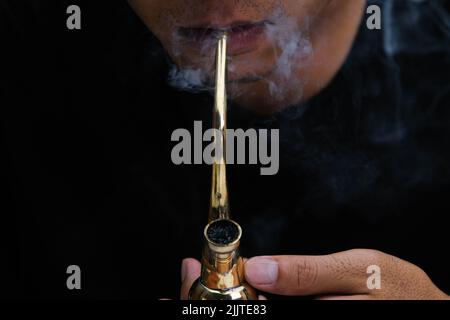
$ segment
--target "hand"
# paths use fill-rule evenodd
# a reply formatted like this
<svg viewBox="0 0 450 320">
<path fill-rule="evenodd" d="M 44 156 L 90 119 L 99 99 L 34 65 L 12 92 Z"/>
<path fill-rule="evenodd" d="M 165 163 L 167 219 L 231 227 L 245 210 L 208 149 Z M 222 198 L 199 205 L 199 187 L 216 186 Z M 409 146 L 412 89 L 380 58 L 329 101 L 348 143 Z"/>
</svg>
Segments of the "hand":
<svg viewBox="0 0 450 320">
<path fill-rule="evenodd" d="M 276 256 L 254 257 L 247 261 L 245 267 L 247 281 L 255 288 L 261 291 L 280 295 L 299 296 L 318 296 L 318 299 L 327 300 L 355 300 L 396 299 L 410 300 L 427 299 L 431 300 L 440 299 L 449 299 L 449 297 L 435 286 L 425 272 L 415 265 L 390 255 L 374 250 L 357 249 L 323 256 Z M 196 259 L 183 259 L 182 268 L 182 278 L 181 299 L 187 299 L 190 287 L 200 274 L 200 264 Z M 369 289 L 367 283 L 370 274 L 367 273 L 367 268 L 374 265 L 380 267 L 381 289 Z M 259 299 L 266 299 L 261 295 Z"/>
<path fill-rule="evenodd" d="M 180 292 L 180 296 L 181 300 L 187 300 L 189 291 L 191 287 L 194 282 L 200 275 L 201 270 L 201 266 L 200 262 L 196 260 L 191 258 L 187 258 L 182 261 L 181 272 L 181 280 L 182 284 Z"/>
<path fill-rule="evenodd" d="M 417 300 L 422 299 L 449 299 L 449 297 L 437 288 L 423 270 L 410 263 L 390 255 L 378 251 L 357 249 L 323 256 L 277 256 L 255 257 L 247 261 L 245 268 L 246 272 L 246 280 L 255 288 L 262 291 L 280 295 L 299 296 L 318 296 L 318 299 L 331 300 L 399 299 Z M 371 274 L 367 274 L 367 267 L 375 265 L 380 268 L 381 289 L 369 289 L 367 281 Z"/>
</svg>

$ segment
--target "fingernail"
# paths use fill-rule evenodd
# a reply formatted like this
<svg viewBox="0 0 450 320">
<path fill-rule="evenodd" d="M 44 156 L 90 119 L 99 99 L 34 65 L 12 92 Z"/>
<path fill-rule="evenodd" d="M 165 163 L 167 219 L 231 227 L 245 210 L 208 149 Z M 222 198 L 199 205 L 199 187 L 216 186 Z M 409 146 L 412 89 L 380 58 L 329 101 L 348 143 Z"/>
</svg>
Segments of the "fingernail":
<svg viewBox="0 0 450 320">
<path fill-rule="evenodd" d="M 181 272 L 181 282 L 183 283 L 186 277 L 187 273 L 187 264 L 185 260 L 182 261 Z"/>
<path fill-rule="evenodd" d="M 276 260 L 270 258 L 264 257 L 257 257 L 249 260 L 246 264 L 246 268 L 245 270 L 246 274 L 246 278 L 250 283 L 262 285 L 269 285 L 275 283 L 278 277 L 278 264 Z"/>
</svg>

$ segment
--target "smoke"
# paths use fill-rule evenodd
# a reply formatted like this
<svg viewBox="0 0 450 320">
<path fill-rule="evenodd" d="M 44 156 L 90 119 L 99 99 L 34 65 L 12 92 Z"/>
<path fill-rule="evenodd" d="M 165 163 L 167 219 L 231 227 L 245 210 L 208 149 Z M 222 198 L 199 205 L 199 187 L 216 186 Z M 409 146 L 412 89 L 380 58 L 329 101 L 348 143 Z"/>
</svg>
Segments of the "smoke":
<svg viewBox="0 0 450 320">
<path fill-rule="evenodd" d="M 408 1 L 385 1 L 383 11 L 384 29 L 384 46 L 386 51 L 389 55 L 393 55 L 401 53 L 418 54 L 424 54 L 448 49 L 450 38 L 450 19 L 448 11 L 444 10 L 445 1 L 433 0 L 412 0 Z"/>
<path fill-rule="evenodd" d="M 278 6 L 267 19 L 272 22 L 265 25 L 265 35 L 270 43 L 272 44 L 275 63 L 270 75 L 265 77 L 257 73 L 251 73 L 245 76 L 255 79 L 266 82 L 272 97 L 276 100 L 280 100 L 286 95 L 287 91 L 295 87 L 298 100 L 303 93 L 302 88 L 305 81 L 299 76 L 297 71 L 303 66 L 308 64 L 313 54 L 313 50 L 311 42 L 309 38 L 309 21 L 306 21 L 304 25 L 300 26 L 294 18 L 287 16 L 281 6 Z M 200 51 L 200 55 L 209 57 L 201 68 L 180 67 L 174 64 L 171 65 L 171 70 L 168 77 L 168 83 L 173 87 L 177 89 L 196 93 L 200 91 L 211 91 L 213 87 L 211 76 L 214 66 L 214 53 L 209 44 L 205 44 Z M 236 71 L 240 66 L 245 65 L 247 69 L 252 69 L 257 70 L 265 67 L 266 61 L 262 62 L 255 59 L 249 60 L 245 60 L 241 57 L 228 57 L 228 70 L 232 72 Z M 176 58 L 182 55 L 182 49 L 180 36 L 174 33 L 172 38 L 173 40 L 173 54 Z M 233 91 L 228 93 L 231 99 L 238 97 L 244 92 L 239 91 L 238 86 L 233 86 Z"/>
<path fill-rule="evenodd" d="M 364 20 L 357 40 L 345 64 L 334 81 L 318 96 L 300 107 L 303 112 L 297 115 L 290 109 L 284 110 L 277 116 L 281 129 L 281 171 L 297 173 L 302 169 L 311 180 L 303 201 L 314 206 L 330 203 L 352 205 L 373 201 L 373 208 L 385 208 L 403 200 L 410 201 L 414 190 L 428 187 L 438 189 L 450 181 L 449 167 L 450 115 L 448 107 L 450 99 L 449 73 L 450 63 L 450 42 L 449 11 L 444 9 L 443 1 L 386 1 L 368 1 L 381 6 L 383 14 L 382 30 L 370 31 L 366 29 Z M 377 211 L 374 216 L 379 218 L 382 213 Z M 327 212 L 323 207 L 316 212 Z M 372 195 L 373 200 L 368 200 L 367 195 Z"/>
<path fill-rule="evenodd" d="M 214 68 L 214 53 L 209 44 L 205 42 L 200 49 L 199 56 L 208 56 L 210 59 L 202 59 L 202 68 L 196 68 L 183 66 L 179 67 L 176 63 L 170 63 L 170 70 L 168 76 L 168 84 L 173 87 L 179 90 L 195 93 L 203 91 L 211 91 L 213 88 L 211 80 L 211 75 Z M 183 52 L 183 45 L 184 39 L 179 35 L 177 31 L 174 31 L 172 35 L 172 54 L 175 58 L 177 60 L 181 59 Z"/>
<path fill-rule="evenodd" d="M 292 106 L 273 116 L 273 120 L 260 126 L 280 128 L 280 174 L 292 177 L 290 189 L 296 195 L 302 195 L 299 207 L 309 207 L 310 212 L 327 214 L 333 205 L 355 206 L 372 203 L 375 217 L 379 218 L 384 209 L 400 201 L 408 201 L 413 191 L 423 187 L 449 184 L 450 178 L 448 145 L 450 141 L 450 116 L 448 106 L 450 102 L 449 70 L 450 64 L 450 31 L 448 2 L 436 0 L 420 1 L 370 0 L 368 4 L 376 4 L 382 7 L 382 30 L 367 30 L 364 18 L 357 39 L 347 60 L 333 82 L 317 96 L 299 106 Z M 267 26 L 266 33 L 273 46 L 275 65 L 273 73 L 277 75 L 278 81 L 264 78 L 274 99 L 282 97 L 286 89 L 283 79 L 301 89 L 305 83 L 297 69 L 308 64 L 314 53 L 310 40 L 309 22 L 300 26 L 280 10 L 272 14 L 273 23 Z M 200 90 L 211 90 L 207 83 L 209 66 L 198 70 L 173 68 L 169 76 L 170 83 L 177 88 L 194 92 Z M 272 203 L 287 203 L 284 194 L 280 194 Z M 230 58 L 229 67 L 231 72 L 236 66 Z M 257 66 L 258 61 L 246 61 L 248 65 Z M 269 197 L 276 197 L 271 185 Z M 260 123 L 259 118 L 249 125 Z M 293 205 L 295 212 L 302 212 Z"/>
<path fill-rule="evenodd" d="M 293 87 L 297 89 L 300 96 L 303 94 L 302 89 L 304 80 L 299 77 L 296 72 L 300 68 L 308 63 L 313 53 L 312 45 L 308 37 L 308 22 L 302 29 L 293 18 L 287 18 L 281 10 L 274 15 L 275 24 L 267 26 L 267 36 L 274 45 L 274 50 L 281 50 L 273 73 L 276 80 L 271 80 L 267 79 L 271 96 L 280 101 L 286 95 L 286 91 Z"/>
<path fill-rule="evenodd" d="M 207 85 L 207 76 L 206 72 L 202 69 L 198 68 L 196 69 L 192 68 L 188 68 L 180 69 L 176 65 L 172 64 L 169 73 L 168 77 L 168 81 L 169 85 L 180 90 L 187 91 L 194 93 L 204 91 L 208 91 L 212 89 L 211 87 Z"/>
</svg>

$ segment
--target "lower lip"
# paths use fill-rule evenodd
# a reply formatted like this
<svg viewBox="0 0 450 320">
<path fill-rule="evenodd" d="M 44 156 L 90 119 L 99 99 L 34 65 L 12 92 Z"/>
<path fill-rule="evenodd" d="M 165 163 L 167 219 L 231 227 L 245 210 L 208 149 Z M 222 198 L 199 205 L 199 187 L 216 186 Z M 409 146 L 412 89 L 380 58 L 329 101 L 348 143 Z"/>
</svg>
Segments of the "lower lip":
<svg viewBox="0 0 450 320">
<path fill-rule="evenodd" d="M 264 36 L 265 30 L 265 24 L 253 24 L 255 25 L 250 25 L 232 29 L 227 32 L 227 55 L 233 56 L 247 53 L 253 51 L 258 47 Z M 207 50 L 214 47 L 217 41 L 215 35 L 211 34 L 205 36 L 199 37 L 186 38 L 186 45 L 190 46 L 199 51 Z"/>
</svg>

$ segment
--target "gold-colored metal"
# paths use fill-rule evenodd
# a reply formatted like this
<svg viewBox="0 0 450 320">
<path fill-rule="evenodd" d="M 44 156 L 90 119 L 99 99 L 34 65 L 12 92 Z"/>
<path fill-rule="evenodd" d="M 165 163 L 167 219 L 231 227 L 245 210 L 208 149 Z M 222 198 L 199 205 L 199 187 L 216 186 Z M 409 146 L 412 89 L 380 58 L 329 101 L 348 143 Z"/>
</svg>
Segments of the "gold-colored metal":
<svg viewBox="0 0 450 320">
<path fill-rule="evenodd" d="M 216 51 L 215 97 L 212 125 L 214 129 L 214 139 L 217 154 L 213 161 L 212 172 L 212 183 L 210 209 L 208 222 L 220 219 L 229 219 L 229 214 L 228 193 L 226 179 L 226 133 L 226 125 L 227 121 L 226 116 L 227 110 L 226 79 L 227 61 L 226 63 L 227 38 L 226 34 L 220 35 Z"/>
<path fill-rule="evenodd" d="M 219 36 L 216 53 L 215 101 L 213 113 L 213 128 L 216 129 L 214 138 L 215 150 L 222 151 L 215 157 L 212 167 L 212 182 L 210 208 L 207 225 L 204 230 L 205 243 L 202 255 L 202 268 L 201 275 L 192 286 L 189 293 L 189 300 L 257 300 L 256 291 L 245 282 L 244 261 L 240 256 L 238 250 L 242 233 L 241 226 L 230 219 L 226 178 L 226 115 L 227 107 L 226 84 L 226 53 L 227 37 L 225 33 Z M 215 230 L 223 231 L 225 227 L 228 231 L 226 241 L 219 241 L 221 237 L 215 238 L 209 233 Z"/>
</svg>

